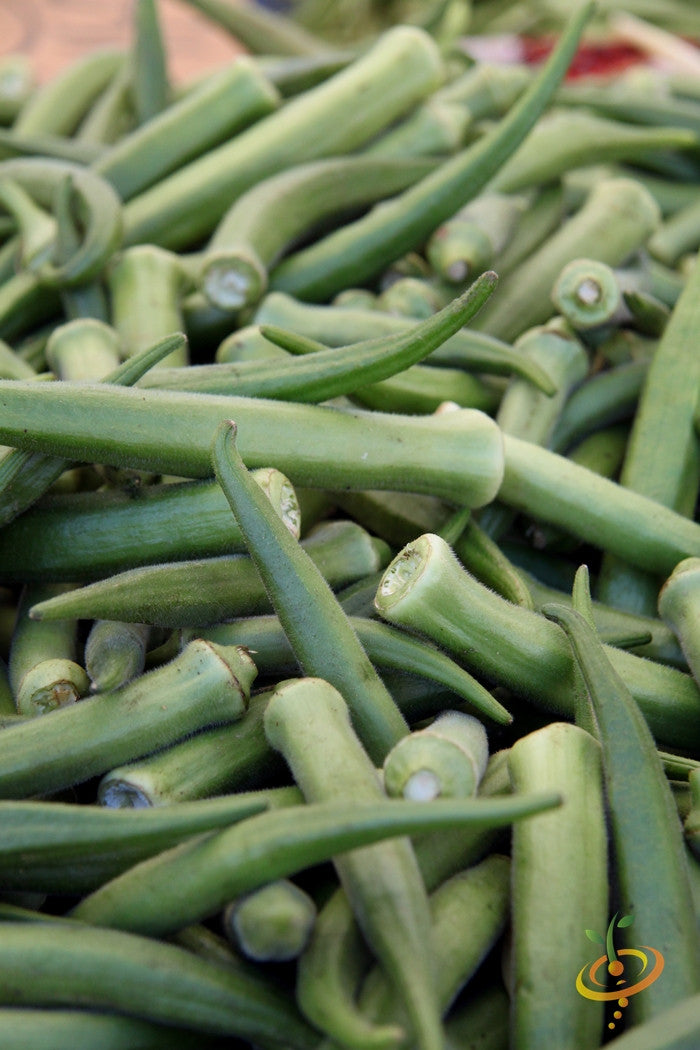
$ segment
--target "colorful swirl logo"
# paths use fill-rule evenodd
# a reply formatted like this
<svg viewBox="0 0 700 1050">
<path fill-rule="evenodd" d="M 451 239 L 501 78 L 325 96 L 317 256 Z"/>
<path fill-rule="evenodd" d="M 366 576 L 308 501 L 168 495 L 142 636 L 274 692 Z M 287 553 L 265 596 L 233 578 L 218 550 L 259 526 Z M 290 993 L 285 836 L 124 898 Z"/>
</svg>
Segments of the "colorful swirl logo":
<svg viewBox="0 0 700 1050">
<path fill-rule="evenodd" d="M 639 993 L 656 981 L 663 971 L 664 965 L 663 955 L 655 949 L 645 945 L 637 948 L 615 949 L 614 940 L 614 930 L 631 926 L 633 919 L 630 915 L 622 916 L 618 922 L 617 912 L 609 924 L 605 940 L 593 930 L 585 930 L 588 939 L 606 948 L 606 953 L 589 965 L 583 967 L 576 978 L 576 991 L 585 998 L 598 1001 L 617 1002 L 618 1008 L 613 1013 L 614 1020 L 607 1025 L 609 1029 L 615 1029 L 615 1022 L 623 1017 L 621 1010 L 628 1005 L 630 997 Z M 608 974 L 615 979 L 615 989 L 607 991 L 607 981 L 599 979 L 604 966 Z"/>
</svg>

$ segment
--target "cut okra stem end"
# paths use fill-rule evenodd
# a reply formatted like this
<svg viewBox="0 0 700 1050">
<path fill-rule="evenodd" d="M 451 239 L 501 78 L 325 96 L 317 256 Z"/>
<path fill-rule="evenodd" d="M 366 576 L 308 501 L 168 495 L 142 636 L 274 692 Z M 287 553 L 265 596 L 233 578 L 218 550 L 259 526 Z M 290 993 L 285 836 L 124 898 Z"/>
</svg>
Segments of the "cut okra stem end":
<svg viewBox="0 0 700 1050">
<path fill-rule="evenodd" d="M 201 279 L 201 290 L 212 305 L 224 310 L 238 310 L 246 306 L 256 304 L 263 296 L 267 287 L 267 273 L 258 260 L 252 255 L 244 255 L 239 252 L 223 252 L 212 255 L 204 266 Z"/>
</svg>

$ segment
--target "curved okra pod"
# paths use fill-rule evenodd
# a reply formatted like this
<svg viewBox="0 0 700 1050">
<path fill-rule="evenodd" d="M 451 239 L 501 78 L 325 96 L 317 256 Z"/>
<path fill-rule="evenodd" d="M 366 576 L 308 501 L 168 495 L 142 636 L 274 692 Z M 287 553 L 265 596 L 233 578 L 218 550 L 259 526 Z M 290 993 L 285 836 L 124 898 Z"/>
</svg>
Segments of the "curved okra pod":
<svg viewBox="0 0 700 1050">
<path fill-rule="evenodd" d="M 100 782 L 98 796 L 102 805 L 115 808 L 161 806 L 205 798 L 230 791 L 260 787 L 278 780 L 284 769 L 282 760 L 271 750 L 265 736 L 261 719 L 270 694 L 265 692 L 252 697 L 246 712 L 237 722 L 209 729 L 140 760 L 112 768 Z M 295 804 L 303 799 L 296 788 L 289 788 Z"/>
<path fill-rule="evenodd" d="M 212 480 L 144 486 L 128 491 L 111 490 L 50 496 L 0 532 L 0 562 L 16 579 L 89 580 L 143 565 L 245 552 L 245 542 L 218 484 Z M 300 528 L 300 510 L 294 489 L 284 475 L 274 468 L 261 468 L 252 472 L 254 478 L 292 534 L 298 538 Z"/>
<path fill-rule="evenodd" d="M 72 64 L 59 76 L 54 78 L 33 93 L 22 108 L 13 125 L 13 131 L 28 135 L 40 134 L 71 135 L 94 100 L 107 85 L 112 77 L 125 60 L 123 53 L 113 50 L 102 50 L 91 52 Z"/>
<path fill-rule="evenodd" d="M 390 747 L 408 731 L 408 726 L 365 652 L 347 617 L 324 578 L 299 544 L 264 504 L 234 444 L 235 424 L 223 423 L 217 431 L 212 456 L 216 475 L 242 531 L 251 557 L 304 673 L 325 678 L 340 691 L 348 704 L 359 735 L 372 757 L 379 761 Z"/>
<path fill-rule="evenodd" d="M 696 680 L 700 680 L 700 639 L 697 628 L 697 620 L 700 597 L 699 581 L 700 558 L 691 558 L 680 561 L 663 586 L 659 594 L 658 605 L 659 615 L 677 636 L 689 666 Z"/>
<path fill-rule="evenodd" d="M 199 260 L 201 289 L 212 304 L 223 309 L 238 309 L 244 306 L 255 306 L 266 291 L 268 269 L 290 245 L 325 219 L 332 218 L 344 210 L 366 205 L 405 189 L 436 166 L 436 161 L 408 161 L 404 158 L 371 159 L 360 156 L 327 159 L 296 166 L 264 179 L 238 198 L 220 221 Z"/>
<path fill-rule="evenodd" d="M 276 1042 L 282 1030 L 287 1044 L 297 1050 L 310 1050 L 318 1044 L 317 1034 L 303 1021 L 291 1000 L 259 975 L 214 965 L 175 945 L 163 943 L 115 930 L 93 930 L 81 923 L 29 923 L 3 922 L 3 937 L 0 951 L 1 1001 L 14 1006 L 60 1006 L 87 1005 L 206 1033 L 236 1036 L 257 1042 Z"/>
<path fill-rule="evenodd" d="M 392 837 L 451 828 L 475 830 L 503 826 L 560 804 L 559 795 L 542 795 L 434 801 L 430 806 L 401 800 L 336 802 L 306 804 L 248 818 L 228 830 L 183 844 L 136 865 L 83 900 L 73 910 L 74 917 L 99 926 L 111 926 L 155 936 L 165 935 L 219 911 L 229 900 L 277 878 L 290 876 L 308 867 L 339 854 Z"/>
<path fill-rule="evenodd" d="M 609 661 L 594 630 L 580 614 L 563 606 L 547 605 L 544 612 L 564 629 L 585 685 L 587 702 L 594 717 L 600 742 L 615 854 L 615 875 L 619 893 L 619 905 L 624 914 L 634 916 L 634 930 L 623 936 L 628 947 L 642 943 L 648 950 L 663 955 L 664 980 L 650 983 L 643 996 L 633 999 L 634 1016 L 642 1020 L 653 1016 L 697 992 L 700 981 L 700 947 L 692 925 L 693 907 L 681 829 L 673 800 L 650 732 L 628 688 Z M 637 804 L 641 793 L 646 801 L 642 815 Z"/>
<path fill-rule="evenodd" d="M 174 369 L 162 379 L 158 376 L 144 379 L 144 386 L 162 386 L 202 392 L 220 393 L 321 402 L 344 394 L 363 393 L 362 388 L 394 376 L 425 358 L 468 322 L 488 299 L 496 284 L 496 275 L 489 272 L 478 277 L 468 290 L 436 314 L 404 332 L 337 348 L 328 348 L 287 331 L 269 326 L 262 326 L 262 336 L 285 349 L 301 350 L 301 356 L 279 361 L 273 358 L 268 361 L 209 365 L 198 369 Z M 191 379 L 194 371 L 198 378 Z"/>
<path fill-rule="evenodd" d="M 339 476 L 349 489 L 379 488 L 433 494 L 463 505 L 480 505 L 492 500 L 502 480 L 502 436 L 494 421 L 478 410 L 463 409 L 438 417 L 413 417 L 282 402 L 249 397 L 219 396 L 77 384 L 58 384 L 0 380 L 0 441 L 17 447 L 85 461 L 131 466 L 184 477 L 211 477 L 211 436 L 222 420 L 234 417 L 240 429 L 239 448 L 247 467 L 276 465 L 294 484 L 320 488 L 336 488 Z M 323 447 L 319 447 L 318 433 L 324 433 Z"/>
<path fill-rule="evenodd" d="M 252 661 L 242 650 L 216 646 L 212 643 L 194 641 L 174 660 L 114 692 L 97 695 L 0 733 L 0 798 L 15 798 L 56 791 L 174 742 L 197 730 L 218 722 L 229 722 L 241 717 L 246 707 L 251 684 L 257 672 Z"/>
<path fill-rule="evenodd" d="M 22 186 L 10 178 L 2 178 L 0 182 L 0 205 L 13 217 L 19 233 L 20 241 L 18 260 L 19 268 L 30 268 L 37 258 L 46 255 L 56 236 L 56 223 L 47 211 L 37 205 L 29 194 L 24 190 Z"/>
<path fill-rule="evenodd" d="M 188 838 L 226 827 L 268 809 L 268 793 L 251 793 L 188 803 L 139 809 L 110 809 L 66 803 L 29 801 L 0 803 L 0 812 L 5 833 L 0 850 L 0 884 L 4 891 L 48 888 L 50 892 L 75 894 L 89 892 L 133 865 Z"/>
<path fill-rule="evenodd" d="M 286 104 L 281 110 L 264 118 L 229 141 L 194 160 L 127 203 L 124 210 L 127 244 L 152 242 L 175 249 L 196 242 L 211 232 L 232 201 L 260 180 L 284 168 L 307 161 L 353 151 L 397 119 L 433 90 L 443 74 L 439 51 L 428 35 L 413 27 L 399 26 L 382 35 L 378 43 L 346 68 Z"/>
<path fill-rule="evenodd" d="M 427 727 L 410 734 L 397 743 L 386 756 L 383 765 L 383 777 L 385 790 L 390 797 L 403 797 L 420 801 L 431 801 L 438 797 L 460 797 L 475 794 L 479 782 L 485 771 L 488 759 L 488 741 L 484 727 L 476 718 L 458 711 L 444 711 Z"/>
<path fill-rule="evenodd" d="M 56 224 L 56 232 L 53 258 L 58 267 L 67 265 L 80 248 L 82 237 L 82 230 L 79 217 L 80 202 L 74 190 L 72 175 L 67 175 L 59 184 L 55 194 L 53 208 Z M 74 287 L 64 287 L 60 289 L 60 299 L 67 319 L 88 318 L 107 322 L 109 313 L 106 293 L 99 277 L 91 281 Z"/>
<path fill-rule="evenodd" d="M 257 567 L 251 558 L 241 554 L 142 566 L 90 584 L 33 607 L 32 617 L 38 619 L 58 619 L 75 616 L 82 619 L 109 619 L 167 627 L 197 627 L 241 615 L 253 615 L 270 610 L 270 600 Z M 374 572 L 386 564 L 388 551 L 385 544 L 372 538 L 361 527 L 350 521 L 325 522 L 303 541 L 302 551 L 309 557 L 327 587 L 340 587 Z M 285 524 L 280 521 L 280 526 L 296 545 Z M 270 503 L 261 491 L 261 498 Z"/>
<path fill-rule="evenodd" d="M 0 524 L 4 525 L 11 521 L 34 503 L 71 465 L 71 461 L 48 453 L 27 451 L 16 448 L 0 460 Z M 177 348 L 185 337 L 178 333 L 166 338 L 123 364 L 104 378 L 106 382 L 129 385 L 134 383 L 157 362 Z"/>
<path fill-rule="evenodd" d="M 252 960 L 261 962 L 276 961 L 280 962 L 296 959 L 304 949 L 313 929 L 316 915 L 316 907 L 312 898 L 289 879 L 280 879 L 269 883 L 227 906 L 223 918 L 225 931 L 241 953 Z"/>
<path fill-rule="evenodd" d="M 546 240 L 529 259 L 503 279 L 498 294 L 475 323 L 475 327 L 510 342 L 528 328 L 546 321 L 554 312 L 551 300 L 552 286 L 564 266 L 572 260 L 581 257 L 590 257 L 613 266 L 619 265 L 644 244 L 659 222 L 660 214 L 655 201 L 639 183 L 629 177 L 604 180 L 596 184 L 583 206 Z"/>
<path fill-rule="evenodd" d="M 476 712 L 506 725 L 511 719 L 507 711 L 484 687 L 436 648 L 378 621 L 362 616 L 348 615 L 350 622 L 369 658 L 378 668 L 395 670 L 420 676 L 440 684 L 457 695 Z M 239 645 L 255 653 L 255 660 L 260 673 L 294 674 L 298 668 L 292 648 L 277 616 L 259 616 L 248 618 L 238 618 L 232 622 L 196 630 L 196 636 L 225 645 Z M 376 583 L 372 588 L 372 595 L 376 589 Z"/>
<path fill-rule="evenodd" d="M 527 609 L 534 608 L 529 582 L 485 531 L 478 526 L 474 521 L 470 520 L 460 537 L 453 545 L 456 554 L 464 567 L 483 583 L 508 600 Z"/>
<path fill-rule="evenodd" d="M 695 350 L 695 335 L 700 318 L 700 266 L 694 265 L 651 361 L 641 393 L 620 478 L 621 485 L 654 500 L 659 504 L 692 516 L 698 491 L 697 464 L 697 440 L 694 423 L 694 416 L 700 382 L 700 367 Z M 655 614 L 658 589 L 658 580 L 608 560 L 603 563 L 603 585 L 598 595 L 609 603 L 650 615 Z M 638 568 L 653 574 L 668 575 L 682 557 L 699 553 L 688 550 L 664 570 L 655 565 L 638 564 Z M 618 557 L 632 564 L 637 564 L 623 551 L 617 551 Z M 673 412 L 667 411 L 670 404 L 674 406 Z"/>
<path fill-rule="evenodd" d="M 457 659 L 538 704 L 567 717 L 572 714 L 573 663 L 563 635 L 541 615 L 513 604 L 490 592 L 460 567 L 448 545 L 435 535 L 425 535 L 405 547 L 386 570 L 374 603 L 384 619 L 427 635 L 454 655 Z M 657 739 L 684 749 L 700 745 L 699 717 L 700 693 L 690 677 L 674 669 L 642 659 L 628 653 L 606 647 L 607 653 L 618 673 L 625 679 Z"/>
<path fill-rule="evenodd" d="M 431 939 L 430 920 L 426 893 L 410 843 L 405 838 L 335 857 L 335 866 L 360 928 L 405 1005 L 416 1044 L 423 1048 L 441 1046 L 440 1015 L 434 987 L 436 948 Z M 340 694 L 330 684 L 317 678 L 285 682 L 274 690 L 264 716 L 265 732 L 272 746 L 282 752 L 308 803 L 348 798 L 377 803 L 384 795 L 376 772 L 351 727 L 349 710 Z"/>
<path fill-rule="evenodd" d="M 90 682 L 91 692 L 111 691 L 120 687 L 144 672 L 146 651 L 150 628 L 143 624 L 127 624 L 116 621 L 98 620 L 93 625 L 85 643 L 85 666 Z"/>
<path fill-rule="evenodd" d="M 14 695 L 17 713 L 29 717 L 44 713 L 73 703 L 88 691 L 89 683 L 84 669 L 76 662 L 77 650 L 77 620 L 68 620 L 52 624 L 40 624 L 29 619 L 29 610 L 36 601 L 49 598 L 66 589 L 49 585 L 37 585 L 25 588 L 19 603 L 9 656 L 9 676 Z"/>
<path fill-rule="evenodd" d="M 559 790 L 565 802 L 552 820 L 534 821 L 514 830 L 512 882 L 512 980 L 511 1043 L 512 1047 L 597 1048 L 600 1044 L 603 1020 L 603 1002 L 593 1002 L 579 994 L 572 975 L 576 973 L 585 950 L 584 930 L 605 930 L 608 917 L 607 839 L 600 748 L 596 740 L 579 727 L 557 722 L 519 739 L 510 750 L 508 762 L 514 790 Z"/>
<path fill-rule="evenodd" d="M 417 324 L 416 320 L 392 315 L 381 311 L 340 306 L 324 306 L 302 303 L 281 292 L 272 292 L 266 296 L 254 318 L 257 325 L 270 324 L 286 328 L 330 346 L 338 346 L 404 331 Z M 458 332 L 432 353 L 430 363 L 461 368 L 468 371 L 499 375 L 520 375 L 545 393 L 555 393 L 555 385 L 544 370 L 521 355 L 506 343 L 472 329 L 465 329 Z M 218 361 L 235 360 L 233 352 L 238 346 L 239 332 L 220 345 L 217 355 Z"/>
<path fill-rule="evenodd" d="M 543 69 L 496 128 L 475 143 L 445 162 L 434 172 L 406 191 L 362 218 L 292 256 L 273 270 L 270 286 L 309 299 L 326 299 L 347 285 L 363 283 L 377 274 L 387 265 L 422 243 L 435 228 L 476 195 L 496 173 L 532 129 L 566 71 L 593 8 L 589 3 L 583 3 L 572 17 Z"/>
<path fill-rule="evenodd" d="M 218 145 L 222 141 L 240 131 L 249 124 L 274 110 L 279 102 L 278 94 L 253 60 L 239 55 L 235 61 L 144 125 L 128 133 L 106 151 L 92 165 L 93 170 L 107 180 L 125 202 L 191 159 Z"/>
</svg>

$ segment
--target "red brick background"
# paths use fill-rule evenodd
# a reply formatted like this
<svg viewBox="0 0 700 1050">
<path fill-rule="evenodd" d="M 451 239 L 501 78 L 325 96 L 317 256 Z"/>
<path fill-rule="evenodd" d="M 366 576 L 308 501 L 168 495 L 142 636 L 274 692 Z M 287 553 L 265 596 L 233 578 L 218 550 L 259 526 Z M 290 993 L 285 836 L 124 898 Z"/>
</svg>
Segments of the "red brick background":
<svg viewBox="0 0 700 1050">
<path fill-rule="evenodd" d="M 98 47 L 113 46 L 127 46 L 131 38 L 133 0 L 0 0 L 0 55 L 15 52 L 29 53 L 32 57 L 38 81 L 46 81 L 82 54 Z M 168 49 L 171 75 L 177 81 L 186 80 L 204 70 L 225 64 L 238 50 L 231 38 L 187 5 L 177 0 L 160 0 L 159 7 Z"/>
</svg>

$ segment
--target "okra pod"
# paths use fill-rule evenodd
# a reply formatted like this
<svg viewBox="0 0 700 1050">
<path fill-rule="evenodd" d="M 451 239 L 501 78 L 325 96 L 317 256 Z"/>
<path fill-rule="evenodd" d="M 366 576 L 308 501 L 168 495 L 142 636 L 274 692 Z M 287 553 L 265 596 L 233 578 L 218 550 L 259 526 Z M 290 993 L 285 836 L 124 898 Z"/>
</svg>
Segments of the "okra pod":
<svg viewBox="0 0 700 1050">
<path fill-rule="evenodd" d="M 146 624 L 128 624 L 105 620 L 98 620 L 93 624 L 85 644 L 85 668 L 90 680 L 90 687 L 93 692 L 111 691 L 119 688 L 142 673 L 145 667 L 146 650 L 150 629 Z"/>
<path fill-rule="evenodd" d="M 112 693 L 103 693 L 12 728 L 0 735 L 0 798 L 15 798 L 55 791 L 87 779 L 112 767 L 156 750 L 214 723 L 232 721 L 243 715 L 256 669 L 251 659 L 241 650 L 194 641 L 176 659 Z"/>
<path fill-rule="evenodd" d="M 661 589 L 658 601 L 659 614 L 667 625 L 672 628 L 680 643 L 689 666 L 696 680 L 700 679 L 700 640 L 697 629 L 697 607 L 699 592 L 698 587 L 700 560 L 696 558 L 690 558 L 679 562 Z"/>
<path fill-rule="evenodd" d="M 0 1023 L 2 1027 L 5 1050 L 41 1050 L 50 1045 L 53 1050 L 93 1050 L 97 1046 L 110 1050 L 169 1050 L 202 1050 L 201 1033 L 189 1031 L 125 1016 L 121 1014 L 73 1009 L 37 1009 L 13 1007 L 0 1009 Z M 207 1043 L 211 1050 L 216 1050 L 214 1043 Z"/>
<path fill-rule="evenodd" d="M 425 801 L 440 797 L 468 796 L 475 793 L 488 761 L 488 742 L 485 729 L 478 719 L 458 711 L 445 711 L 427 727 L 412 733 L 397 743 L 386 756 L 382 769 L 385 790 L 390 797 L 402 797 Z"/>
<path fill-rule="evenodd" d="M 132 97 L 137 123 L 141 125 L 158 116 L 168 106 L 171 89 L 168 78 L 167 63 L 163 38 L 155 0 L 137 0 L 134 11 L 134 43 L 132 55 Z"/>
<path fill-rule="evenodd" d="M 72 64 L 60 75 L 49 81 L 28 98 L 13 125 L 13 131 L 29 135 L 40 134 L 69 135 L 74 131 L 90 105 L 103 89 L 124 61 L 124 55 L 120 52 L 111 49 L 93 51 Z"/>
<path fill-rule="evenodd" d="M 224 927 L 229 937 L 245 956 L 258 962 L 287 961 L 297 958 L 304 948 L 312 931 L 316 914 L 316 907 L 312 898 L 289 879 L 280 879 L 266 885 L 228 906 L 224 913 Z"/>
</svg>

